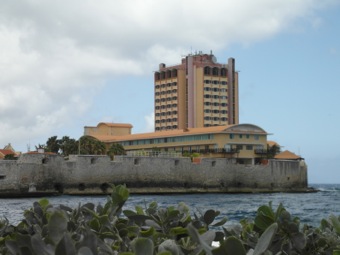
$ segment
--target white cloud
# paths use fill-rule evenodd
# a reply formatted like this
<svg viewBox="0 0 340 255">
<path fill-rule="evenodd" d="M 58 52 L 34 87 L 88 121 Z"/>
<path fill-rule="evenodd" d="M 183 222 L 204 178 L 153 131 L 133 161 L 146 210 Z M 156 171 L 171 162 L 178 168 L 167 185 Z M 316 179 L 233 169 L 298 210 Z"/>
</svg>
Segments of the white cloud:
<svg viewBox="0 0 340 255">
<path fill-rule="evenodd" d="M 15 144 L 31 138 L 43 137 L 62 126 L 67 126 L 74 117 L 83 116 L 89 108 L 96 93 L 114 76 L 150 74 L 150 70 L 154 70 L 160 62 L 177 63 L 179 56 L 188 54 L 190 47 L 204 51 L 224 49 L 235 43 L 250 44 L 264 39 L 295 26 L 297 20 L 304 18 L 310 20 L 311 26 L 323 23 L 315 13 L 320 9 L 337 1 L 298 0 L 260 0 L 256 1 L 246 0 L 235 1 L 231 0 L 193 1 L 174 0 L 170 1 L 144 0 L 104 0 L 99 3 L 93 0 L 87 1 L 76 0 L 72 1 L 61 0 L 57 1 L 45 0 L 19 1 L 5 0 L 0 2 L 0 117 L 1 121 L 0 128 L 0 146 L 9 142 Z M 153 131 L 153 122 L 151 115 L 146 117 L 148 131 Z"/>
</svg>

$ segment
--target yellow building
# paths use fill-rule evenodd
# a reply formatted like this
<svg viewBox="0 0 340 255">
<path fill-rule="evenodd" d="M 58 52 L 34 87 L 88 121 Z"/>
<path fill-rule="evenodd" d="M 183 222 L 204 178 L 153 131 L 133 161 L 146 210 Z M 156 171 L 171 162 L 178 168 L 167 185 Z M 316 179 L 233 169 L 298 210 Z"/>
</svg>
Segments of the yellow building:
<svg viewBox="0 0 340 255">
<path fill-rule="evenodd" d="M 178 129 L 193 128 L 238 124 L 239 120 L 238 81 L 238 74 L 235 70 L 235 61 L 232 57 L 228 59 L 228 63 L 224 64 L 217 63 L 215 56 L 211 54 L 200 53 L 192 55 L 191 54 L 182 59 L 182 63 L 178 65 L 168 67 L 163 63 L 159 65 L 159 70 L 155 72 L 154 78 L 155 94 L 155 131 L 174 130 Z"/>
<path fill-rule="evenodd" d="M 267 132 L 258 126 L 251 124 L 235 124 L 237 125 L 218 126 L 199 128 L 191 128 L 172 130 L 159 132 L 121 135 L 117 133 L 108 134 L 97 132 L 86 134 L 97 139 L 105 143 L 108 148 L 111 144 L 118 143 L 122 145 L 126 151 L 161 151 L 185 153 L 194 153 L 196 152 L 205 157 L 223 157 L 234 158 L 239 163 L 250 164 L 259 163 L 266 153 L 267 145 Z M 101 123 L 97 127 L 101 127 L 105 124 Z M 107 122 L 105 126 L 111 126 Z M 130 130 L 126 123 L 126 129 Z"/>
<path fill-rule="evenodd" d="M 108 123 L 100 122 L 96 127 L 90 126 L 85 126 L 84 129 L 84 135 L 93 136 L 100 135 L 108 135 L 106 136 L 115 135 L 129 135 L 131 134 L 131 130 L 133 126 L 131 124 L 119 123 Z"/>
</svg>

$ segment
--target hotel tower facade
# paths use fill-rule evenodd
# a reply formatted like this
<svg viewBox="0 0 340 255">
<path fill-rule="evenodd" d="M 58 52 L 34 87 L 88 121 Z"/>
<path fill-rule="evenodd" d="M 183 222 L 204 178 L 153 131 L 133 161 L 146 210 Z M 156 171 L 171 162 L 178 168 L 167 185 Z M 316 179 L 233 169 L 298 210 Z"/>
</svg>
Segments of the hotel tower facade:
<svg viewBox="0 0 340 255">
<path fill-rule="evenodd" d="M 181 64 L 167 67 L 163 62 L 159 66 L 159 70 L 155 72 L 154 79 L 155 105 L 155 131 L 160 131 L 193 128 L 198 128 L 214 126 L 222 126 L 235 124 L 239 124 L 238 74 L 235 70 L 235 59 L 229 58 L 226 64 L 217 63 L 216 57 L 212 54 L 204 54 L 200 52 L 196 54 L 190 54 L 182 59 Z"/>
</svg>

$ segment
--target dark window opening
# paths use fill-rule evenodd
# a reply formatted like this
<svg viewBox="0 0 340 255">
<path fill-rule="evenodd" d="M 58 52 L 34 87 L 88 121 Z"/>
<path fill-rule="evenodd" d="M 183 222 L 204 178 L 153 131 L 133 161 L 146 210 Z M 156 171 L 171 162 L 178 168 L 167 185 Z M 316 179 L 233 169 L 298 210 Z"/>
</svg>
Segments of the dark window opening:
<svg viewBox="0 0 340 255">
<path fill-rule="evenodd" d="M 86 188 L 84 183 L 80 183 L 78 186 L 78 190 L 80 191 L 84 191 L 85 189 Z"/>
</svg>

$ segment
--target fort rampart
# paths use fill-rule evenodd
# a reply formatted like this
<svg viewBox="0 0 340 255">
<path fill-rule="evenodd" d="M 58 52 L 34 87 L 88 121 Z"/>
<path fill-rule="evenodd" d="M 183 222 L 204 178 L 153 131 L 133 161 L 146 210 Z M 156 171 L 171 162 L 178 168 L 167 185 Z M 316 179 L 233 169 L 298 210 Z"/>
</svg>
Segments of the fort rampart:
<svg viewBox="0 0 340 255">
<path fill-rule="evenodd" d="M 35 154 L 24 154 L 17 160 L 0 160 L 0 196 L 8 196 L 41 192 L 65 194 L 102 194 L 109 191 L 110 184 L 126 184 L 131 193 L 181 193 L 204 192 L 300 192 L 307 191 L 307 167 L 304 161 L 276 160 L 271 160 L 265 165 L 248 165 L 236 164 L 232 159 L 220 158 L 202 158 L 199 163 L 193 163 L 190 158 L 131 157 L 124 156 L 120 157 L 116 156 L 112 162 L 108 156 L 97 156 L 71 155 L 67 161 L 59 155 Z"/>
</svg>

